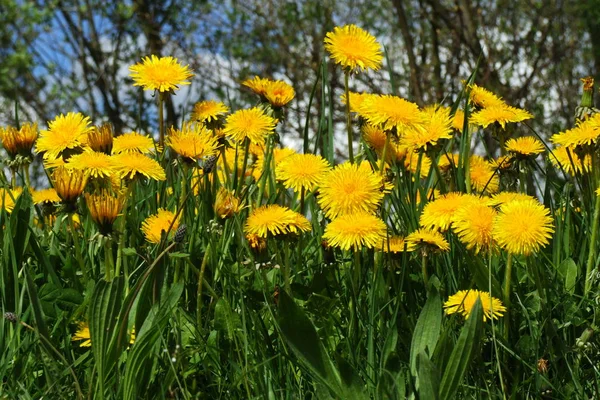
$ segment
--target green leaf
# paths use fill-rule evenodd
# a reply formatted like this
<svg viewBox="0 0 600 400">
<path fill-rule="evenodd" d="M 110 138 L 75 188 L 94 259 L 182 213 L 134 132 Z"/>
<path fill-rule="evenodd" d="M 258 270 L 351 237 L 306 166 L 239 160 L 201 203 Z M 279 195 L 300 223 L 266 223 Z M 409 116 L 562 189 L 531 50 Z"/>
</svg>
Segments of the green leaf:
<svg viewBox="0 0 600 400">
<path fill-rule="evenodd" d="M 325 349 L 320 340 L 313 324 L 303 311 L 285 291 L 281 291 L 279 298 L 279 315 L 278 322 L 281 332 L 292 350 L 304 366 L 308 368 L 310 372 L 340 398 L 343 398 L 343 393 L 341 381 Z"/>
<path fill-rule="evenodd" d="M 430 361 L 429 356 L 422 352 L 417 355 L 419 385 L 418 390 L 420 399 L 428 399 L 435 400 L 439 399 L 439 387 L 440 383 L 439 378 L 439 373 L 434 364 Z"/>
<path fill-rule="evenodd" d="M 568 293 L 573 294 L 575 289 L 575 286 L 578 274 L 578 268 L 576 262 L 571 258 L 567 258 L 569 259 L 564 260 L 559 267 L 559 270 L 563 273 L 565 284 L 565 289 Z"/>
<path fill-rule="evenodd" d="M 122 251 L 123 255 L 128 256 L 133 256 L 137 255 L 137 252 L 135 248 L 123 248 Z"/>
<path fill-rule="evenodd" d="M 430 356 L 432 355 L 440 335 L 442 319 L 442 301 L 436 289 L 432 287 L 428 298 L 420 314 L 415 327 L 412 338 L 410 356 L 410 364 L 411 374 L 415 377 L 417 370 L 417 356 L 423 352 Z"/>
<path fill-rule="evenodd" d="M 214 324 L 216 329 L 229 341 L 233 340 L 237 321 L 234 319 L 234 315 L 229 304 L 226 299 L 220 298 L 217 302 L 215 309 Z"/>
<path fill-rule="evenodd" d="M 440 399 L 443 400 L 453 399 L 473 356 L 474 352 L 478 345 L 481 335 L 483 327 L 483 313 L 480 299 L 478 299 L 475 304 L 462 330 L 458 340 L 453 350 L 443 375 L 440 386 Z"/>
</svg>

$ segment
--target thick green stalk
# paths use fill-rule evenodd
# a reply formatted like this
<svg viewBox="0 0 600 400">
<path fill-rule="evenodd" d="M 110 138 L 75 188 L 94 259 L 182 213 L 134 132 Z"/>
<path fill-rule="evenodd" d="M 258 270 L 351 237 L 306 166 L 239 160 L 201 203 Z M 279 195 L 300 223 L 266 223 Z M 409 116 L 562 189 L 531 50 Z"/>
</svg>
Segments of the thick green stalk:
<svg viewBox="0 0 600 400">
<path fill-rule="evenodd" d="M 159 144 L 162 150 L 164 151 L 164 140 L 165 136 L 164 125 L 164 108 L 163 104 L 164 100 L 163 94 L 159 92 L 158 95 L 159 120 Z"/>
<path fill-rule="evenodd" d="M 592 224 L 592 228 L 590 240 L 590 245 L 587 263 L 586 267 L 585 284 L 584 295 L 587 295 L 591 288 L 595 257 L 597 236 L 598 230 L 598 226 L 600 215 L 600 196 L 596 196 Z"/>
<path fill-rule="evenodd" d="M 198 279 L 197 298 L 197 325 L 198 327 L 202 326 L 201 321 L 202 297 L 201 299 L 202 293 L 203 283 L 205 270 L 208 259 L 208 257 L 210 250 L 210 242 L 206 248 L 204 256 L 202 262 L 200 270 Z"/>
<path fill-rule="evenodd" d="M 384 172 L 387 154 L 389 146 L 391 133 L 388 131 L 386 131 L 386 139 L 384 145 L 381 162 L 380 167 L 380 172 L 383 177 Z"/>
<path fill-rule="evenodd" d="M 465 178 L 466 192 L 471 195 L 471 188 L 470 165 L 470 145 L 471 139 L 470 134 L 470 130 L 467 126 L 467 128 L 464 132 L 464 139 L 466 143 L 465 146 L 466 150 L 463 155 L 464 157 L 463 163 L 464 167 Z"/>
<path fill-rule="evenodd" d="M 427 289 L 428 284 L 428 280 L 427 263 L 427 253 L 424 251 L 422 251 L 422 263 L 421 268 L 422 266 L 422 272 L 424 284 Z"/>
<path fill-rule="evenodd" d="M 508 339 L 509 329 L 510 302 L 511 287 L 512 269 L 512 254 L 509 253 L 507 259 L 505 273 L 505 279 L 503 291 L 505 305 L 507 310 L 504 316 L 504 335 L 505 339 Z"/>
<path fill-rule="evenodd" d="M 112 243 L 110 239 L 109 238 L 105 238 L 105 244 L 104 242 L 105 252 L 105 280 L 109 283 L 112 279 L 111 274 L 113 266 L 112 265 Z"/>
<path fill-rule="evenodd" d="M 351 163 L 354 163 L 353 147 L 353 134 L 352 127 L 350 102 L 349 87 L 349 77 L 350 73 L 347 69 L 345 72 L 345 87 L 346 105 L 347 129 L 348 141 L 348 145 L 349 159 Z"/>
<path fill-rule="evenodd" d="M 74 220 L 73 221 L 74 214 L 70 213 L 68 218 L 69 222 L 70 232 L 71 236 L 72 236 L 76 254 L 75 255 L 78 263 L 83 275 L 86 284 L 88 280 L 87 273 L 81 252 L 81 247 L 79 241 L 78 230 L 75 229 Z"/>
</svg>

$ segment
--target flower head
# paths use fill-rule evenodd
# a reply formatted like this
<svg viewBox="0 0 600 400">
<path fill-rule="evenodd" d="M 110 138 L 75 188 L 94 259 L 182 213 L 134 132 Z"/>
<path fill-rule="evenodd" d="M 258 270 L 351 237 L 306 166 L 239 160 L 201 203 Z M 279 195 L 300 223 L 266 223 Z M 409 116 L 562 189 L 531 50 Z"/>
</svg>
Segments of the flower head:
<svg viewBox="0 0 600 400">
<path fill-rule="evenodd" d="M 503 191 L 494 195 L 486 200 L 486 205 L 493 207 L 499 207 L 509 202 L 520 200 L 533 200 L 537 201 L 537 199 L 531 196 L 522 193 L 514 192 L 507 192 Z"/>
<path fill-rule="evenodd" d="M 87 135 L 88 141 L 89 146 L 93 151 L 100 152 L 110 155 L 112 153 L 113 143 L 114 138 L 112 124 L 106 123 L 89 131 Z"/>
<path fill-rule="evenodd" d="M 406 241 L 410 244 L 416 247 L 420 248 L 424 251 L 449 251 L 450 247 L 449 244 L 442 234 L 436 230 L 430 229 L 420 229 L 414 232 L 413 232 L 406 237 Z"/>
<path fill-rule="evenodd" d="M 470 98 L 473 103 L 478 106 L 483 108 L 504 106 L 505 102 L 498 96 L 484 88 L 474 84 L 469 85 L 470 93 Z"/>
<path fill-rule="evenodd" d="M 270 104 L 275 107 L 282 107 L 290 102 L 295 96 L 295 92 L 292 86 L 287 83 L 283 81 L 269 81 L 265 88 L 263 95 Z"/>
<path fill-rule="evenodd" d="M 472 189 L 480 193 L 484 192 L 491 193 L 497 192 L 499 187 L 499 178 L 495 170 L 491 164 L 481 157 L 476 155 L 472 155 L 470 160 L 469 169 Z"/>
<path fill-rule="evenodd" d="M 259 107 L 255 107 L 247 110 L 240 110 L 227 117 L 224 129 L 224 133 L 241 144 L 247 137 L 252 143 L 261 144 L 265 141 L 266 136 L 273 132 L 276 124 L 276 120 L 268 115 Z"/>
<path fill-rule="evenodd" d="M 121 179 L 134 179 L 143 176 L 149 179 L 157 180 L 159 181 L 166 180 L 166 175 L 164 170 L 156 160 L 139 153 L 134 153 L 130 154 L 122 153 L 113 157 L 116 172 Z"/>
<path fill-rule="evenodd" d="M 207 129 L 204 125 L 195 123 L 184 123 L 180 131 L 171 127 L 165 143 L 177 153 L 186 159 L 197 160 L 207 157 L 213 156 L 217 154 L 218 143 L 211 131 Z"/>
<path fill-rule="evenodd" d="M 600 134 L 600 114 L 595 114 L 583 122 L 579 122 L 575 128 L 553 135 L 550 140 L 556 144 L 566 146 L 573 148 L 580 146 L 596 144 L 599 142 Z"/>
<path fill-rule="evenodd" d="M 484 128 L 494 123 L 498 123 L 504 130 L 506 124 L 518 122 L 533 118 L 532 114 L 527 111 L 506 105 L 487 107 L 471 115 L 471 122 Z"/>
<path fill-rule="evenodd" d="M 404 167 L 409 171 L 414 174 L 416 174 L 419 167 L 419 158 L 421 157 L 421 162 L 419 174 L 421 178 L 426 178 L 429 174 L 431 166 L 431 160 L 427 155 L 420 156 L 419 154 L 411 150 L 409 150 L 404 159 Z M 406 149 L 402 146 L 399 146 L 399 149 Z"/>
<path fill-rule="evenodd" d="M 286 188 L 291 188 L 298 193 L 302 188 L 309 192 L 315 189 L 326 174 L 330 169 L 329 163 L 321 156 L 313 154 L 296 154 L 288 157 L 276 167 L 276 173 L 277 179 L 281 180 Z"/>
<path fill-rule="evenodd" d="M 25 156 L 31 156 L 31 150 L 38 137 L 38 128 L 36 123 L 24 123 L 19 130 L 11 126 L 4 128 L 0 128 L 0 138 L 5 149 L 12 158 L 18 154 Z"/>
<path fill-rule="evenodd" d="M 156 244 L 160 243 L 163 235 L 163 232 L 166 233 L 168 238 L 171 238 L 177 230 L 180 222 L 178 217 L 176 220 L 173 212 L 160 208 L 162 209 L 158 209 L 157 213 L 148 217 L 143 221 L 141 229 L 145 237 L 148 242 Z"/>
<path fill-rule="evenodd" d="M 358 93 L 350 91 L 349 93 L 350 103 L 350 112 L 358 113 L 362 103 L 366 98 L 370 96 L 374 96 L 373 94 L 363 93 Z M 341 97 L 342 104 L 346 105 L 346 95 L 344 92 Z"/>
<path fill-rule="evenodd" d="M 437 144 L 440 140 L 452 138 L 451 119 L 449 113 L 449 109 L 442 107 L 437 107 L 433 106 L 427 108 L 422 112 L 423 120 L 422 124 L 416 125 L 404 131 L 400 140 L 400 144 L 409 148 L 416 150 L 426 150 Z"/>
<path fill-rule="evenodd" d="M 460 208 L 453 218 L 453 229 L 456 233 L 461 241 L 466 245 L 468 249 L 474 249 L 477 254 L 481 249 L 485 250 L 490 249 L 493 244 L 493 238 L 492 233 L 494 224 L 494 220 L 497 213 L 495 209 L 486 205 L 481 202 L 475 202 L 466 207 Z"/>
<path fill-rule="evenodd" d="M 42 131 L 37 142 L 36 151 L 44 153 L 44 159 L 55 159 L 61 157 L 68 150 L 80 151 L 87 143 L 87 133 L 92 129 L 89 117 L 84 117 L 83 114 L 70 112 L 66 116 L 62 114 L 58 116 L 52 121 L 49 122 L 49 129 Z"/>
<path fill-rule="evenodd" d="M 575 151 L 565 146 L 559 146 L 552 151 L 553 154 L 549 155 L 550 160 L 554 166 L 561 166 L 568 174 L 578 173 L 578 174 L 590 172 L 591 168 L 592 158 L 590 154 L 585 154 L 583 160 L 579 156 Z"/>
<path fill-rule="evenodd" d="M 359 115 L 366 119 L 369 123 L 380 126 L 386 130 L 391 130 L 395 128 L 399 134 L 403 133 L 406 129 L 420 125 L 423 121 L 424 117 L 416 104 L 402 98 L 391 95 L 370 95 L 365 98 L 360 105 L 359 111 Z"/>
<path fill-rule="evenodd" d="M 465 115 L 464 111 L 460 109 L 456 109 L 454 116 L 452 118 L 452 128 L 459 132 L 462 132 L 464 128 Z"/>
<path fill-rule="evenodd" d="M 88 175 L 85 171 L 70 169 L 63 166 L 55 169 L 52 176 L 53 185 L 58 195 L 64 204 L 73 205 L 84 190 L 88 180 Z"/>
<path fill-rule="evenodd" d="M 142 58 L 142 62 L 134 65 L 129 68 L 131 72 L 130 76 L 134 81 L 134 86 L 141 86 L 146 90 L 157 90 L 160 92 L 167 92 L 179 89 L 178 85 L 188 85 L 191 83 L 187 79 L 191 78 L 193 74 L 189 67 L 181 65 L 177 59 L 173 57 L 157 57 L 155 54 L 150 56 Z"/>
<path fill-rule="evenodd" d="M 93 151 L 90 150 L 73 156 L 70 158 L 65 166 L 70 169 L 73 169 L 85 172 L 91 177 L 96 178 L 109 178 L 114 173 L 115 169 L 113 158 L 105 153 Z"/>
<path fill-rule="evenodd" d="M 53 203 L 57 203 L 61 201 L 61 199 L 54 188 L 47 188 L 49 189 L 37 190 L 32 190 L 31 192 L 34 205 L 46 204 Z"/>
<path fill-rule="evenodd" d="M 87 193 L 85 195 L 86 203 L 92 219 L 96 224 L 101 234 L 106 235 L 111 233 L 113 224 L 116 219 L 121 212 L 125 203 L 125 199 L 124 195 L 114 196 L 105 190 L 100 193 L 91 195 Z"/>
<path fill-rule="evenodd" d="M 446 314 L 451 314 L 458 313 L 464 316 L 467 320 L 476 303 L 477 299 L 479 299 L 481 303 L 483 314 L 483 320 L 485 321 L 492 318 L 497 319 L 502 316 L 506 309 L 500 300 L 491 296 L 488 292 L 485 292 L 472 289 L 470 290 L 462 290 L 453 295 L 444 303 L 444 307 Z"/>
<path fill-rule="evenodd" d="M 553 221 L 547 208 L 546 208 L 536 200 L 518 200 L 508 202 L 501 206 L 499 214 L 495 217 L 493 232 L 494 238 L 500 246 L 512 254 L 519 254 L 528 255 L 538 251 L 540 247 L 548 244 L 550 238 L 553 231 Z"/>
<path fill-rule="evenodd" d="M 537 139 L 528 135 L 527 137 L 523 137 L 510 139 L 505 143 L 505 148 L 508 152 L 513 154 L 518 157 L 527 157 L 532 156 L 534 157 L 538 154 L 544 152 L 544 147 L 542 143 Z"/>
<path fill-rule="evenodd" d="M 15 205 L 18 198 L 22 192 L 22 187 L 17 187 L 13 189 L 0 188 L 0 208 L 4 209 L 8 215 L 13 211 Z"/>
<path fill-rule="evenodd" d="M 256 235 L 260 238 L 266 238 L 270 235 L 274 236 L 287 234 L 291 233 L 295 234 L 311 230 L 310 223 L 304 216 L 285 207 L 278 205 L 266 205 L 255 209 L 248 217 L 244 229 L 245 235 Z"/>
<path fill-rule="evenodd" d="M 209 123 L 216 120 L 221 116 L 225 115 L 229 112 L 229 108 L 223 103 L 212 100 L 208 100 L 204 101 L 198 102 L 194 105 L 191 118 L 198 122 L 202 122 Z"/>
<path fill-rule="evenodd" d="M 264 96 L 266 92 L 266 89 L 270 82 L 273 82 L 267 78 L 263 78 L 256 76 L 253 78 L 247 79 L 242 82 L 242 85 L 247 87 L 255 93 L 260 96 Z"/>
<path fill-rule="evenodd" d="M 74 341 L 82 341 L 80 344 L 81 347 L 91 347 L 91 337 L 88 322 L 81 322 L 78 324 L 78 328 L 71 340 Z"/>
<path fill-rule="evenodd" d="M 326 50 L 330 53 L 331 58 L 338 64 L 350 72 L 358 72 L 359 69 L 365 70 L 370 68 L 376 70 L 380 68 L 382 62 L 383 54 L 381 50 L 381 46 L 373 36 L 356 25 L 346 25 L 342 27 L 335 27 L 332 32 L 327 33 L 324 41 Z"/>
<path fill-rule="evenodd" d="M 334 218 L 341 215 L 355 213 L 359 211 L 369 213 L 373 213 L 379 205 L 383 198 L 383 194 L 381 191 L 381 181 L 380 176 L 372 171 L 370 164 L 364 160 L 361 164 L 354 164 L 347 162 L 339 165 L 325 175 L 321 183 L 318 198 L 318 203 L 323 209 L 327 217 Z"/>
<path fill-rule="evenodd" d="M 379 247 L 386 253 L 400 253 L 405 251 L 409 252 L 415 249 L 414 243 L 407 242 L 405 237 L 399 236 L 391 236 L 388 238 L 384 238 L 381 246 Z"/>
<path fill-rule="evenodd" d="M 358 211 L 353 213 L 342 215 L 334 219 L 327 226 L 323 235 L 323 239 L 327 241 L 330 246 L 341 248 L 343 250 L 358 250 L 362 247 L 373 248 L 378 248 L 385 239 L 387 229 L 385 223 L 379 218 L 369 213 Z"/>
<path fill-rule="evenodd" d="M 129 132 L 131 133 L 124 134 L 114 138 L 112 152 L 114 155 L 123 153 L 127 154 L 134 153 L 148 154 L 154 152 L 156 147 L 154 140 L 150 137 L 136 132 Z"/>
<path fill-rule="evenodd" d="M 420 226 L 431 229 L 438 229 L 445 231 L 450 228 L 455 214 L 460 208 L 472 203 L 471 197 L 463 195 L 462 193 L 454 192 L 444 195 L 426 204 L 420 217 Z"/>
<path fill-rule="evenodd" d="M 214 210 L 217 215 L 221 218 L 226 218 L 230 217 L 240 211 L 240 200 L 236 197 L 234 193 L 230 191 L 223 187 L 221 187 L 218 191 L 215 199 Z"/>
</svg>

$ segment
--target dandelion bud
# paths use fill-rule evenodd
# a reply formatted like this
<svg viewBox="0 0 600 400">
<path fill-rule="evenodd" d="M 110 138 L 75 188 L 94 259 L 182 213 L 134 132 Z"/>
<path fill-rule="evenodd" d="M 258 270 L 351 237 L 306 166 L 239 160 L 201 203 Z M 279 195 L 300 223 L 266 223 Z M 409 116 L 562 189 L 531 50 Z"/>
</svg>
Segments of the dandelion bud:
<svg viewBox="0 0 600 400">
<path fill-rule="evenodd" d="M 12 323 L 16 323 L 18 320 L 18 318 L 16 314 L 11 312 L 5 312 L 3 316 L 6 320 Z"/>
<path fill-rule="evenodd" d="M 185 224 L 182 224 L 176 231 L 173 240 L 177 243 L 182 243 L 185 238 L 187 227 Z"/>
<path fill-rule="evenodd" d="M 92 150 L 110 155 L 112 153 L 113 145 L 113 128 L 111 124 L 106 123 L 98 127 L 93 128 L 88 134 L 88 143 Z"/>
</svg>

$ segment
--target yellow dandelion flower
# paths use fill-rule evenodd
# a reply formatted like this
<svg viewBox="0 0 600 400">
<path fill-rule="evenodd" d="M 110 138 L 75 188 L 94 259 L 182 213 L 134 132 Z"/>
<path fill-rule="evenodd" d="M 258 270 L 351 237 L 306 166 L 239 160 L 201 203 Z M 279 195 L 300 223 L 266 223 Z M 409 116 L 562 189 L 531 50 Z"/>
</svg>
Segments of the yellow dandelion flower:
<svg viewBox="0 0 600 400">
<path fill-rule="evenodd" d="M 466 196 L 461 193 L 453 192 L 444 195 L 426 204 L 419 219 L 420 226 L 430 229 L 438 229 L 444 231 L 448 230 L 452 223 L 455 213 L 462 207 L 468 204 L 472 203 L 470 196 Z"/>
<path fill-rule="evenodd" d="M 292 101 L 295 96 L 295 92 L 292 86 L 287 83 L 283 81 L 270 81 L 266 87 L 264 95 L 268 102 L 275 107 L 282 107 Z"/>
<path fill-rule="evenodd" d="M 89 150 L 71 157 L 69 159 L 65 166 L 70 169 L 80 170 L 86 173 L 91 177 L 96 178 L 109 178 L 114 173 L 115 169 L 113 157 L 101 152 L 98 152 Z"/>
<path fill-rule="evenodd" d="M 552 164 L 557 167 L 560 165 L 567 173 L 571 174 L 578 173 L 578 174 L 590 172 L 591 168 L 592 158 L 590 154 L 586 154 L 582 160 L 573 150 L 563 146 L 559 146 L 552 151 L 553 154 L 549 155 L 549 158 Z"/>
<path fill-rule="evenodd" d="M 470 100 L 476 105 L 483 108 L 494 107 L 501 107 L 507 104 L 498 96 L 484 88 L 481 87 L 475 84 L 470 84 Z"/>
<path fill-rule="evenodd" d="M 36 123 L 24 123 L 19 130 L 11 126 L 4 128 L 0 128 L 0 139 L 2 142 L 3 146 L 11 158 L 19 154 L 27 157 L 31 155 L 31 150 L 38 137 L 38 128 Z"/>
<path fill-rule="evenodd" d="M 88 181 L 88 175 L 85 171 L 69 169 L 63 166 L 55 169 L 52 175 L 53 186 L 63 203 L 68 204 L 74 204 L 79 196 L 82 194 Z"/>
<path fill-rule="evenodd" d="M 380 159 L 382 158 L 387 134 L 384 130 L 377 126 L 366 123 L 362 128 L 362 138 L 369 147 L 372 148 Z M 400 149 L 396 139 L 393 134 L 388 144 L 388 147 L 386 155 L 386 162 L 390 163 L 394 161 L 399 161 L 403 159 L 406 152 L 405 148 Z"/>
<path fill-rule="evenodd" d="M 398 236 L 391 236 L 388 238 L 383 238 L 382 245 L 378 248 L 383 250 L 383 252 L 388 253 L 401 253 L 405 251 L 409 252 L 415 249 L 414 243 L 408 243 L 404 237 Z"/>
<path fill-rule="evenodd" d="M 156 160 L 139 153 L 134 153 L 128 154 L 124 152 L 113 157 L 116 172 L 121 179 L 134 179 L 138 177 L 144 176 L 149 179 L 157 180 L 161 181 L 166 179 L 166 175 L 164 170 Z"/>
<path fill-rule="evenodd" d="M 335 27 L 332 32 L 327 33 L 324 41 L 326 50 L 330 53 L 331 58 L 338 64 L 350 72 L 356 72 L 369 69 L 377 70 L 381 67 L 383 55 L 381 46 L 373 36 L 356 25 L 346 25 L 342 27 Z"/>
<path fill-rule="evenodd" d="M 419 166 L 419 154 L 413 151 L 409 151 L 404 160 L 404 167 L 413 174 L 416 174 Z M 431 159 L 427 156 L 423 155 L 421 158 L 420 173 L 420 177 L 425 178 L 428 176 L 431 168 Z M 401 146 L 400 148 L 406 148 Z"/>
<path fill-rule="evenodd" d="M 266 92 L 266 89 L 271 80 L 267 78 L 262 78 L 256 75 L 254 78 L 243 80 L 242 85 L 247 87 L 260 96 L 264 96 Z"/>
<path fill-rule="evenodd" d="M 364 93 L 358 93 L 350 91 L 349 93 L 350 101 L 350 111 L 356 113 L 358 113 L 362 103 L 367 97 L 372 96 L 374 96 L 372 94 Z M 344 105 L 346 105 L 346 97 L 345 93 L 341 95 L 341 100 Z"/>
<path fill-rule="evenodd" d="M 368 122 L 374 125 L 379 125 L 385 130 L 391 130 L 395 128 L 400 135 L 407 129 L 420 125 L 423 121 L 423 115 L 416 104 L 402 98 L 391 95 L 372 95 L 365 98 L 360 105 L 359 111 L 359 115 L 366 119 Z"/>
<path fill-rule="evenodd" d="M 266 136 L 274 132 L 276 120 L 268 115 L 259 107 L 255 107 L 247 110 L 240 110 L 232 114 L 227 117 L 224 129 L 224 133 L 236 141 L 241 143 L 248 139 L 253 143 L 258 144 L 262 144 L 265 140 Z"/>
<path fill-rule="evenodd" d="M 426 251 L 449 251 L 450 247 L 448 242 L 439 231 L 431 229 L 420 229 L 414 232 L 413 232 L 407 236 L 405 240 L 416 248 L 420 248 Z"/>
<path fill-rule="evenodd" d="M 113 225 L 123 208 L 125 203 L 125 199 L 124 195 L 114 196 L 105 190 L 100 193 L 91 195 L 87 193 L 85 195 L 86 203 L 91 217 L 98 227 L 101 234 L 106 235 L 111 234 Z"/>
<path fill-rule="evenodd" d="M 285 161 L 289 157 L 297 154 L 295 150 L 291 148 L 286 147 L 284 148 L 274 148 L 272 153 L 271 160 L 271 168 L 274 164 L 275 168 L 275 174 L 276 174 L 278 166 Z M 262 148 L 258 153 L 252 172 L 252 176 L 258 181 L 262 175 L 266 159 L 265 148 Z M 237 159 L 239 163 L 243 164 L 243 152 L 242 154 L 238 154 L 238 158 L 242 158 L 241 160 Z"/>
<path fill-rule="evenodd" d="M 549 239 L 553 232 L 553 222 L 549 210 L 536 200 L 521 200 L 506 203 L 500 207 L 500 212 L 496 217 L 494 223 L 493 234 L 494 238 L 500 246 L 512 254 L 519 254 L 528 255 L 538 251 L 540 247 L 549 243 Z"/>
<path fill-rule="evenodd" d="M 191 83 L 187 79 L 191 78 L 193 74 L 188 65 L 181 65 L 175 57 L 157 57 L 155 54 L 150 56 L 142 58 L 142 62 L 129 67 L 130 75 L 134 82 L 134 86 L 142 86 L 144 90 L 157 90 L 160 92 L 166 92 L 178 90 L 180 85 L 188 85 Z"/>
<path fill-rule="evenodd" d="M 126 154 L 137 153 L 146 154 L 155 152 L 156 146 L 153 138 L 136 132 L 130 132 L 114 138 L 112 152 L 113 155 L 124 153 Z"/>
<path fill-rule="evenodd" d="M 492 296 L 487 292 L 472 289 L 470 290 L 462 290 L 451 296 L 449 298 L 444 304 L 445 313 L 449 315 L 457 313 L 462 315 L 467 320 L 476 303 L 477 299 L 479 299 L 482 307 L 484 323 L 488 319 L 497 319 L 502 316 L 506 309 L 500 300 Z"/>
<path fill-rule="evenodd" d="M 266 238 L 259 237 L 258 235 L 254 234 L 249 234 L 245 236 L 251 249 L 255 251 L 260 252 L 266 249 Z"/>
<path fill-rule="evenodd" d="M 535 156 L 540 153 L 544 152 L 545 149 L 542 143 L 537 139 L 528 135 L 527 137 L 523 137 L 510 139 L 505 143 L 505 148 L 508 152 L 521 157 Z"/>
<path fill-rule="evenodd" d="M 462 132 L 464 128 L 465 116 L 465 115 L 464 111 L 460 109 L 456 109 L 454 116 L 452 118 L 452 128 L 459 132 Z"/>
<path fill-rule="evenodd" d="M 17 187 L 13 189 L 0 188 L 0 202 L 1 208 L 5 210 L 7 214 L 10 214 L 13 210 L 17 200 L 21 193 L 23 189 L 21 187 Z"/>
<path fill-rule="evenodd" d="M 256 235 L 260 238 L 265 238 L 269 235 L 275 236 L 284 234 L 306 232 L 310 230 L 310 224 L 306 218 L 300 214 L 280 205 L 266 205 L 255 209 L 248 217 L 244 229 L 245 235 Z"/>
<path fill-rule="evenodd" d="M 46 203 L 57 203 L 61 201 L 61 200 L 54 188 L 47 188 L 49 189 L 37 190 L 32 190 L 31 192 L 34 205 L 38 205 Z"/>
<path fill-rule="evenodd" d="M 452 139 L 452 134 L 451 121 L 448 109 L 442 107 L 436 108 L 435 106 L 425 108 L 422 113 L 423 117 L 423 121 L 421 125 L 417 125 L 405 130 L 400 139 L 400 144 L 404 146 L 418 150 L 426 150 L 436 145 L 441 139 Z"/>
<path fill-rule="evenodd" d="M 360 211 L 373 214 L 380 204 L 383 198 L 380 176 L 373 172 L 370 165 L 366 160 L 359 164 L 354 164 L 346 162 L 337 166 L 326 175 L 321 182 L 318 197 L 318 202 L 328 218 L 334 218 L 341 215 L 355 213 Z"/>
<path fill-rule="evenodd" d="M 223 219 L 230 217 L 239 212 L 240 208 L 240 200 L 235 196 L 234 192 L 230 191 L 223 187 L 220 187 L 218 191 L 215 199 L 214 210 L 219 217 Z"/>
<path fill-rule="evenodd" d="M 322 156 L 311 154 L 296 154 L 288 157 L 276 167 L 276 173 L 277 179 L 283 181 L 284 188 L 291 188 L 298 193 L 302 189 L 309 191 L 316 189 L 319 183 L 330 169 L 329 163 Z"/>
<path fill-rule="evenodd" d="M 198 160 L 207 157 L 217 155 L 218 147 L 217 138 L 213 136 L 212 132 L 202 124 L 192 123 L 183 123 L 182 129 L 178 130 L 171 127 L 168 135 L 166 139 L 166 144 L 182 157 L 193 160 Z"/>
<path fill-rule="evenodd" d="M 487 205 L 493 207 L 499 207 L 505 204 L 513 201 L 526 200 L 538 200 L 532 196 L 521 193 L 515 192 L 501 192 L 496 194 L 495 194 L 490 198 L 485 200 Z"/>
<path fill-rule="evenodd" d="M 19 131 L 15 127 L 9 126 L 5 128 L 0 128 L 0 137 L 4 148 L 10 157 L 13 158 L 18 154 L 18 151 L 16 141 L 16 137 Z"/>
<path fill-rule="evenodd" d="M 76 151 L 84 147 L 87 143 L 87 133 L 92 129 L 89 117 L 85 117 L 81 114 L 71 112 L 66 115 L 61 114 L 48 123 L 49 129 L 41 131 L 40 136 L 37 142 L 36 151 L 40 153 L 44 152 L 44 159 L 55 159 L 61 157 L 68 150 L 72 150 Z"/>
<path fill-rule="evenodd" d="M 179 218 L 175 219 L 175 215 L 173 212 L 160 208 L 157 213 L 148 217 L 143 221 L 141 230 L 148 242 L 155 244 L 160 243 L 163 235 L 163 233 L 167 234 L 167 238 L 171 238 L 177 230 L 180 223 Z"/>
<path fill-rule="evenodd" d="M 489 193 L 496 193 L 499 188 L 499 178 L 491 164 L 481 157 L 476 155 L 471 156 L 469 167 L 471 183 L 472 189 L 480 193 L 486 192 Z"/>
<path fill-rule="evenodd" d="M 110 155 L 112 151 L 114 137 L 112 125 L 110 123 L 106 123 L 98 127 L 94 127 L 88 132 L 87 137 L 87 142 L 89 146 L 93 151 L 100 152 Z"/>
<path fill-rule="evenodd" d="M 578 146 L 597 144 L 600 137 L 600 114 L 595 114 L 583 122 L 579 122 L 575 128 L 553 135 L 550 140 L 555 144 L 574 148 Z"/>
<path fill-rule="evenodd" d="M 476 125 L 479 125 L 485 128 L 491 124 L 498 123 L 504 130 L 506 123 L 514 123 L 519 122 L 533 118 L 532 114 L 527 111 L 506 105 L 501 106 L 487 107 L 471 115 L 471 122 Z"/>
<path fill-rule="evenodd" d="M 476 254 L 481 250 L 486 250 L 491 248 L 494 242 L 492 233 L 494 224 L 494 220 L 497 213 L 493 208 L 479 202 L 475 202 L 459 209 L 453 218 L 453 230 L 458 236 L 461 242 L 466 245 L 467 249 L 475 249 Z"/>
<path fill-rule="evenodd" d="M 91 337 L 88 322 L 81 322 L 78 324 L 78 328 L 71 340 L 74 341 L 83 341 L 79 345 L 82 347 L 91 347 Z"/>
<path fill-rule="evenodd" d="M 512 165 L 513 158 L 511 156 L 507 155 L 502 155 L 495 159 L 491 159 L 489 162 L 491 166 L 494 170 L 497 170 L 502 171 L 510 168 Z"/>
<path fill-rule="evenodd" d="M 348 250 L 352 249 L 357 252 L 361 247 L 372 248 L 378 248 L 386 237 L 386 233 L 387 229 L 385 223 L 379 218 L 369 213 L 360 211 L 340 216 L 332 220 L 327 226 L 323 235 L 323 239 L 326 240 L 329 246 L 341 248 L 343 250 Z"/>
<path fill-rule="evenodd" d="M 440 156 L 438 163 L 439 168 L 442 172 L 446 172 L 452 169 L 457 169 L 459 166 L 460 155 L 457 153 L 445 153 Z"/>
<path fill-rule="evenodd" d="M 219 117 L 228 113 L 229 109 L 224 103 L 212 100 L 208 100 L 204 101 L 198 102 L 194 105 L 191 117 L 194 121 L 209 123 L 218 119 Z"/>
</svg>

